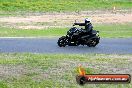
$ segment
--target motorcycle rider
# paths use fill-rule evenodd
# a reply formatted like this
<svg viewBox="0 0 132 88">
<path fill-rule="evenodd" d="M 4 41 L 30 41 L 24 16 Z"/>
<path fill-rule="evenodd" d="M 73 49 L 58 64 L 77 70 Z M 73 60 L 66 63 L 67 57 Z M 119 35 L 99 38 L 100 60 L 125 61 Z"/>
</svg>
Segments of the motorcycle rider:
<svg viewBox="0 0 132 88">
<path fill-rule="evenodd" d="M 73 23 L 75 24 L 73 26 L 77 25 L 81 26 L 85 26 L 85 30 L 81 30 L 85 33 L 91 33 L 93 29 L 93 27 L 91 23 L 91 20 L 88 18 L 86 18 L 85 21 L 85 23 Z"/>
</svg>

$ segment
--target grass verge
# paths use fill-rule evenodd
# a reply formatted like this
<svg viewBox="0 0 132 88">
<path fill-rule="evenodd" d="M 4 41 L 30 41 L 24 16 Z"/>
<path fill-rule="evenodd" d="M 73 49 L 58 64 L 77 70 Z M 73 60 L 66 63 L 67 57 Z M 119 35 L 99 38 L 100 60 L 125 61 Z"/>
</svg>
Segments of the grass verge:
<svg viewBox="0 0 132 88">
<path fill-rule="evenodd" d="M 22 0 L 24 1 L 20 0 L 1 0 L 0 9 L 2 11 L 39 11 L 43 12 L 41 11 L 47 12 L 58 11 L 56 12 L 65 11 L 78 11 L 82 10 L 95 9 L 112 9 L 113 7 L 114 6 L 119 9 L 123 9 L 124 7 L 124 9 L 131 8 L 132 6 L 132 1 L 130 0 L 69 0 L 71 1 L 67 0 Z"/>
<path fill-rule="evenodd" d="M 117 73 L 124 74 L 122 73 L 132 74 L 132 55 L 115 55 L 95 54 L 79 54 L 75 55 L 69 54 L 38 54 L 22 53 L 24 54 L 16 53 L 9 54 L 7 53 L 1 53 L 0 56 L 0 87 L 3 88 L 47 88 L 45 87 L 54 88 L 60 88 L 64 87 L 73 88 L 80 88 L 81 86 L 76 83 L 75 77 L 78 73 L 77 68 L 79 64 L 81 64 L 86 68 L 86 72 L 89 74 L 94 74 L 109 73 L 113 74 Z M 130 84 L 96 84 L 84 85 L 84 88 L 107 88 L 105 87 L 114 88 L 131 88 L 132 86 L 131 82 Z"/>
<path fill-rule="evenodd" d="M 66 31 L 67 32 L 69 28 L 53 28 L 38 30 L 26 30 L 22 29 L 6 28 L 0 27 L 0 37 L 58 37 L 64 35 L 66 35 Z M 103 25 L 99 24 L 94 26 L 94 30 L 95 29 L 99 31 L 100 31 L 100 36 L 106 38 L 131 38 L 132 36 L 132 28 L 131 30 L 132 26 L 131 23 L 127 23 L 125 24 L 101 24 Z"/>
</svg>

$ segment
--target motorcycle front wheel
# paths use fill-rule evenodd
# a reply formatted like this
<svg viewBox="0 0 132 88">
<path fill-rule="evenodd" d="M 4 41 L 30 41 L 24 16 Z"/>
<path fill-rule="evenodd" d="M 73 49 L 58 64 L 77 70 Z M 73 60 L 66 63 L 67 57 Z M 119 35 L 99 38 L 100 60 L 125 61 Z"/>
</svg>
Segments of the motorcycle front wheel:
<svg viewBox="0 0 132 88">
<path fill-rule="evenodd" d="M 57 43 L 59 47 L 65 47 L 67 45 L 68 41 L 69 40 L 65 37 L 67 36 L 63 36 L 59 38 Z"/>
</svg>

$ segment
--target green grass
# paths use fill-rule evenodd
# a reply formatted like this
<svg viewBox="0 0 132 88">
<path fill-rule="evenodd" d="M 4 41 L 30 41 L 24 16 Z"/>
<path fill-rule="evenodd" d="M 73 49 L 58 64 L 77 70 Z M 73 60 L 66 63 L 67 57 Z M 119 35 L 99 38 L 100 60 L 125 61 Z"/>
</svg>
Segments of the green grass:
<svg viewBox="0 0 132 88">
<path fill-rule="evenodd" d="M 5 28 L 1 27 L 0 30 L 0 37 L 57 37 L 65 35 L 67 31 L 70 28 L 54 28 L 39 30 L 31 30 L 17 29 Z M 98 24 L 97 26 L 97 23 L 94 27 L 94 29 L 98 30 L 99 32 L 100 30 L 100 36 L 106 38 L 131 38 L 132 36 L 132 27 L 131 23 L 126 23 L 128 24 Z"/>
<path fill-rule="evenodd" d="M 76 55 L 68 54 L 40 54 L 20 53 L 14 53 L 10 54 L 6 53 L 1 53 L 0 56 L 0 70 L 1 74 L 0 81 L 0 88 L 47 88 L 45 87 L 52 88 L 61 88 L 65 87 L 70 88 L 78 88 L 82 87 L 76 83 L 75 77 L 78 73 L 78 71 L 77 69 L 80 63 L 86 69 L 86 73 L 90 74 L 113 73 L 113 74 L 118 73 L 122 74 L 124 73 L 131 74 L 132 60 L 132 55 L 117 55 L 93 54 L 74 54 Z M 108 88 L 106 87 L 113 88 L 130 88 L 132 87 L 132 83 L 128 84 L 87 84 L 83 86 L 85 88 Z M 126 71 L 124 70 L 127 69 Z"/>
<path fill-rule="evenodd" d="M 63 29 L 59 28 L 55 28 L 40 30 L 30 30 L 18 29 L 4 28 L 0 28 L 0 36 L 3 37 L 50 37 L 51 35 L 51 37 L 64 35 L 67 29 L 65 28 Z"/>
<path fill-rule="evenodd" d="M 127 23 L 129 24 L 111 24 L 97 25 L 95 28 L 95 29 L 100 31 L 100 36 L 102 37 L 115 38 L 128 38 L 132 37 L 132 27 L 131 23 Z"/>
<path fill-rule="evenodd" d="M 0 2 L 0 11 L 36 11 L 47 12 L 58 11 L 56 12 L 65 11 L 76 11 L 92 9 L 94 10 L 95 9 L 112 9 L 114 5 L 117 9 L 127 9 L 132 8 L 132 1 L 130 0 L 0 0 L 1 4 Z"/>
</svg>

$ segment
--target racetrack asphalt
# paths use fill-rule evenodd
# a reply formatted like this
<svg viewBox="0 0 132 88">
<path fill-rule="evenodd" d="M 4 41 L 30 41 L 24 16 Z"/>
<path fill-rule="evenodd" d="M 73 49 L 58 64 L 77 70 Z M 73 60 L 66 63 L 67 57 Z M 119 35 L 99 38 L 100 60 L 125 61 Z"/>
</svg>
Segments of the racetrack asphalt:
<svg viewBox="0 0 132 88">
<path fill-rule="evenodd" d="M 109 54 L 132 54 L 132 38 L 101 38 L 100 43 L 95 47 L 81 46 L 83 45 L 77 46 L 73 46 L 59 47 L 57 44 L 57 42 L 58 38 L 51 38 L 53 39 L 49 38 L 0 38 L 0 53 L 15 53 L 19 52 L 20 54 L 20 52 L 24 53 L 22 52 L 33 53 L 51 53 L 55 54 L 59 53 L 76 54 L 81 54 L 92 53 Z"/>
</svg>

